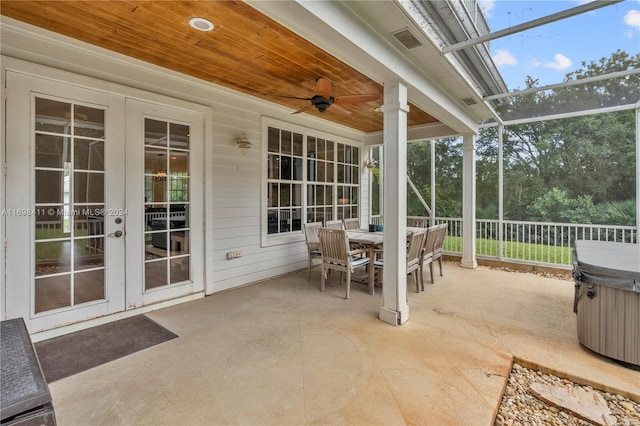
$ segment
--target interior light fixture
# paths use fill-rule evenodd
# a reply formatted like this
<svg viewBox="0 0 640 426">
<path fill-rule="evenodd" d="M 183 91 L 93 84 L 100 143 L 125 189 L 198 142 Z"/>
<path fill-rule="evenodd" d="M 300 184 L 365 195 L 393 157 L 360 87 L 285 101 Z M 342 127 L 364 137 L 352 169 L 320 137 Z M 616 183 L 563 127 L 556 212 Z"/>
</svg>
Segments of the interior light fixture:
<svg viewBox="0 0 640 426">
<path fill-rule="evenodd" d="M 166 164 L 163 158 L 164 154 L 158 154 L 157 162 L 158 166 L 156 170 L 154 172 L 154 181 L 158 182 L 162 182 L 167 180 L 167 170 L 162 167 L 166 165 Z"/>
<path fill-rule="evenodd" d="M 204 18 L 200 17 L 194 17 L 189 20 L 189 24 L 191 27 L 200 31 L 212 31 L 214 28 L 214 24 L 210 21 Z"/>
<path fill-rule="evenodd" d="M 246 136 L 247 135 L 243 133 L 241 137 L 240 138 L 236 138 L 235 142 L 238 147 L 240 148 L 242 155 L 246 155 L 247 154 L 249 149 L 252 147 L 252 143 L 250 142 Z"/>
</svg>

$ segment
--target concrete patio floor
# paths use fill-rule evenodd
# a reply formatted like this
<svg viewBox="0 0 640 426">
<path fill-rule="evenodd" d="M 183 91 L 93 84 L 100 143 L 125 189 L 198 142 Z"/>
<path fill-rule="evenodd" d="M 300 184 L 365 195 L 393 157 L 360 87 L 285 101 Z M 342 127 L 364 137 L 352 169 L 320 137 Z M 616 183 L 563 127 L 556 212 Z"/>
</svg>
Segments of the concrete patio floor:
<svg viewBox="0 0 640 426">
<path fill-rule="evenodd" d="M 471 271 L 452 263 L 444 263 L 444 277 L 436 276 L 435 285 L 425 281 L 426 291 L 417 295 L 413 281 L 409 279 L 410 321 L 397 328 L 376 319 L 382 295 L 368 296 L 365 285 L 353 285 L 350 300 L 343 299 L 344 289 L 335 280 L 324 293 L 319 291 L 320 272 L 315 267 L 310 283 L 306 280 L 306 270 L 150 313 L 150 317 L 180 336 L 176 339 L 51 384 L 58 425 L 186 424 L 191 425 L 243 424 L 380 424 L 483 425 L 492 424 L 514 356 L 523 364 L 540 366 L 545 371 L 640 401 L 640 371 L 631 370 L 582 347 L 577 341 L 572 282 L 528 273 L 508 272 L 481 267 Z"/>
</svg>

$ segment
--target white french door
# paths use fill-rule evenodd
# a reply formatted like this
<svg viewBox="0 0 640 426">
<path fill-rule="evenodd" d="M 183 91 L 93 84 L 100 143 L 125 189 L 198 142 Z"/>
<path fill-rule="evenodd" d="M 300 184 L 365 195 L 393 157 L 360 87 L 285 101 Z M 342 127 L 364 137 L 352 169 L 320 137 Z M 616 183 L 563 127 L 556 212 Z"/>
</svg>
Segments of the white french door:
<svg viewBox="0 0 640 426">
<path fill-rule="evenodd" d="M 191 195 L 202 190 L 200 180 L 192 178 L 203 170 L 193 158 L 202 159 L 202 114 L 127 100 L 122 96 L 9 71 L 6 80 L 9 94 L 6 112 L 6 157 L 7 165 L 4 218 L 6 226 L 6 313 L 9 318 L 23 317 L 32 333 L 203 290 L 202 262 L 194 260 L 193 252 L 202 253 L 202 230 L 191 224 L 202 224 L 202 212 L 192 207 L 203 203 Z"/>
</svg>

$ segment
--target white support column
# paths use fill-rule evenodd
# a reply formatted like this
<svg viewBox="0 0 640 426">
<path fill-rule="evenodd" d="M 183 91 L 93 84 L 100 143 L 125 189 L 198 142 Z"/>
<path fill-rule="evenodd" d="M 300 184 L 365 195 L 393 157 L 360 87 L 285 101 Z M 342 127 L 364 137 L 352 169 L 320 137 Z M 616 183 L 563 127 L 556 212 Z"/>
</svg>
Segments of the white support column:
<svg viewBox="0 0 640 426">
<path fill-rule="evenodd" d="M 503 141 L 504 133 L 504 126 L 500 125 L 497 129 L 498 133 L 498 182 L 499 188 L 498 201 L 499 205 L 498 212 L 498 259 L 503 261 L 504 255 L 504 149 L 503 151 L 504 145 Z"/>
<path fill-rule="evenodd" d="M 436 153 L 435 144 L 435 139 L 430 140 L 431 164 L 431 173 L 430 177 L 431 183 L 431 193 L 430 203 L 431 208 L 430 219 L 429 223 L 431 227 L 435 225 L 436 209 L 436 162 L 435 157 Z"/>
<path fill-rule="evenodd" d="M 407 295 L 406 252 L 406 201 L 407 191 L 406 187 L 407 165 L 407 115 L 409 108 L 407 101 L 407 86 L 397 80 L 396 82 L 385 82 L 384 93 L 384 104 L 382 108 L 384 115 L 384 142 L 385 164 L 384 195 L 384 249 L 383 256 L 384 260 L 383 277 L 383 304 L 379 310 L 379 319 L 393 325 L 405 324 L 409 317 L 409 309 L 406 301 Z"/>
<path fill-rule="evenodd" d="M 462 211 L 463 227 L 462 231 L 463 237 L 463 251 L 462 255 L 461 266 L 467 268 L 476 268 L 477 266 L 475 243 L 476 239 L 475 231 L 476 229 L 476 147 L 474 134 L 465 134 L 463 137 L 463 190 Z"/>
</svg>

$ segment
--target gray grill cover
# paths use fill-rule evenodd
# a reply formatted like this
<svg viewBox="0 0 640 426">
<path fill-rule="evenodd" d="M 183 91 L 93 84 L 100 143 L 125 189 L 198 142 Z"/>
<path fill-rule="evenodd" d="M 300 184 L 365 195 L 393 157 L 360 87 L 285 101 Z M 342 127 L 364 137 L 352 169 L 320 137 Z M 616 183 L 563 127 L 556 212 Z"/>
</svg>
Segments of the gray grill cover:
<svg viewBox="0 0 640 426">
<path fill-rule="evenodd" d="M 3 420 L 36 408 L 51 402 L 51 396 L 23 319 L 19 318 L 0 322 L 0 419 Z"/>
<path fill-rule="evenodd" d="M 618 288 L 630 291 L 640 292 L 640 244 L 598 241 L 578 240 L 575 245 L 573 256 L 574 277 L 579 280 L 605 286 Z"/>
</svg>

